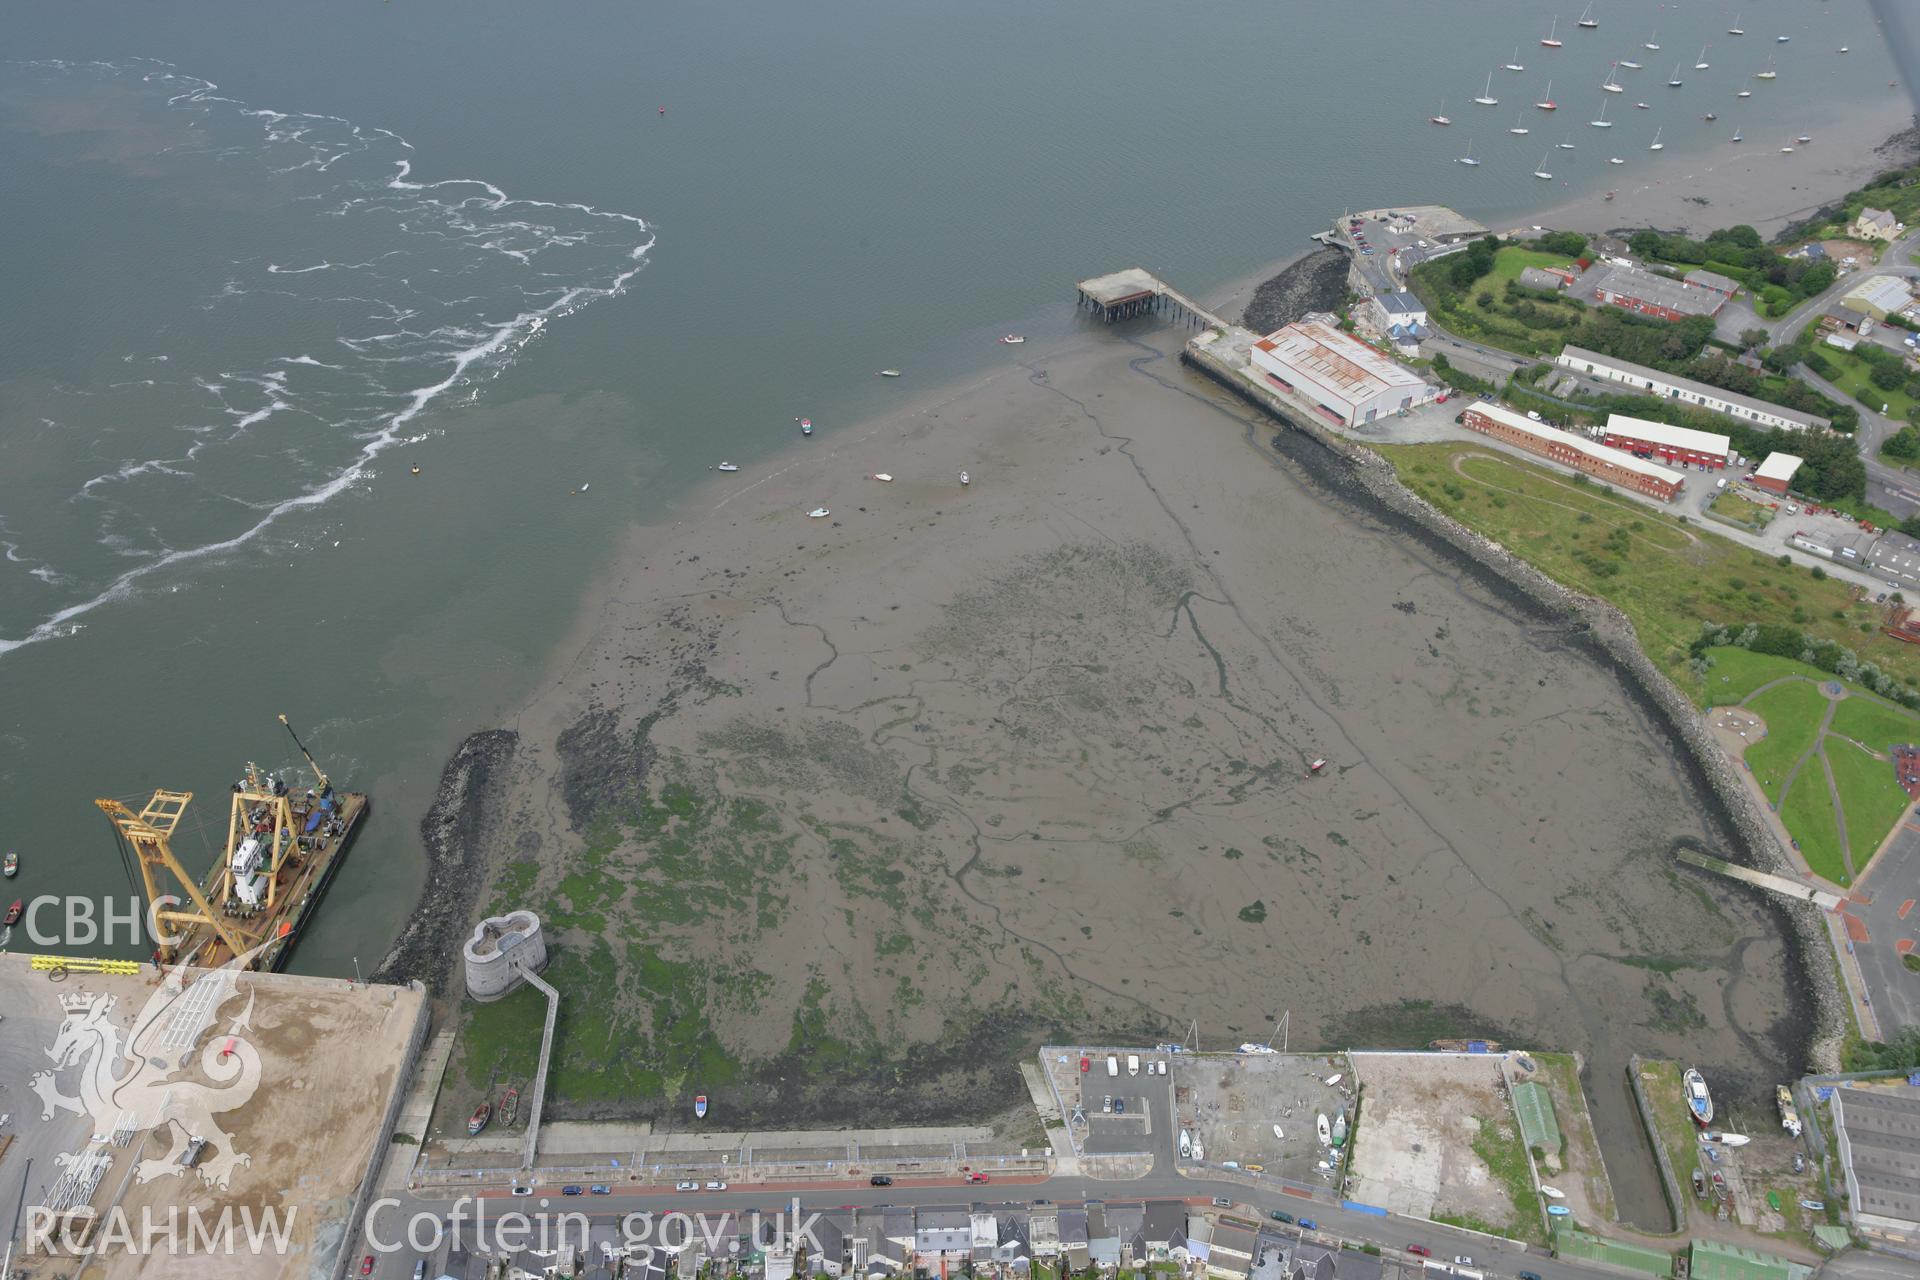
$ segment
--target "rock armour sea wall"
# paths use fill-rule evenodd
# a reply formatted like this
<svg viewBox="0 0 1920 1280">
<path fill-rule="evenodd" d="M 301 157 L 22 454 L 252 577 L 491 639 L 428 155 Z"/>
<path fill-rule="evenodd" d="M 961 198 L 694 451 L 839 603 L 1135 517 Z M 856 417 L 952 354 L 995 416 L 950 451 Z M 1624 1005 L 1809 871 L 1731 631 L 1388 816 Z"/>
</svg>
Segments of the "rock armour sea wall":
<svg viewBox="0 0 1920 1280">
<path fill-rule="evenodd" d="M 1313 420 L 1291 414 L 1282 402 L 1264 394 L 1206 348 L 1187 348 L 1181 361 L 1348 463 L 1347 476 L 1374 501 L 1547 612 L 1583 624 L 1585 634 L 1669 734 L 1736 841 L 1746 865 L 1789 876 L 1798 875 L 1731 760 L 1714 741 L 1694 706 L 1642 649 L 1630 620 L 1610 603 L 1568 589 L 1512 551 L 1453 519 L 1401 483 L 1390 463 L 1377 452 Z M 1824 922 L 1813 906 L 1769 898 L 1787 926 L 1812 1018 L 1804 1050 L 1809 1071 L 1838 1071 L 1845 1028 L 1844 990 Z"/>
<path fill-rule="evenodd" d="M 501 773 L 518 747 L 518 733 L 497 728 L 476 733 L 464 740 L 444 768 L 435 799 L 421 823 L 421 834 L 428 861 L 427 879 L 416 908 L 374 977 L 377 982 L 420 981 L 436 996 L 445 995 L 448 976 L 460 950 L 487 865 L 482 847 L 490 821 L 490 810 L 500 793 Z"/>
</svg>

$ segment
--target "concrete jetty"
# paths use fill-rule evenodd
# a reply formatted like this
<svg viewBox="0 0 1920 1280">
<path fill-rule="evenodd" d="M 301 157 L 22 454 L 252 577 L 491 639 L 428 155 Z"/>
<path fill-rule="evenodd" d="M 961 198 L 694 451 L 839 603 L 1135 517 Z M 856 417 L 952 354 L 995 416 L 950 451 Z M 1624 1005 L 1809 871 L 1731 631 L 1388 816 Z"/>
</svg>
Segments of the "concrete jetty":
<svg viewBox="0 0 1920 1280">
<path fill-rule="evenodd" d="M 1169 313 L 1193 325 L 1226 328 L 1226 323 L 1191 299 L 1144 269 L 1136 267 L 1081 281 L 1077 287 L 1081 306 L 1094 311 L 1109 323 L 1149 312 Z"/>
<path fill-rule="evenodd" d="M 1832 910 L 1840 904 L 1840 896 L 1790 878 L 1741 866 L 1689 849 L 1681 849 L 1674 855 L 1678 861 L 1800 901 L 1808 902 L 1825 910 Z"/>
</svg>

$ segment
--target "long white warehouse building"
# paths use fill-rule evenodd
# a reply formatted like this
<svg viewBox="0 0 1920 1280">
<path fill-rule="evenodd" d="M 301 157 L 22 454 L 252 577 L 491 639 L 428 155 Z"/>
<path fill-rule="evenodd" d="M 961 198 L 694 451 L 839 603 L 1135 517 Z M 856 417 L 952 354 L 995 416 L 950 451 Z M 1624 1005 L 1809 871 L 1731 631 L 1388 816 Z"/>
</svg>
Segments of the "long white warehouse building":
<svg viewBox="0 0 1920 1280">
<path fill-rule="evenodd" d="M 1610 357 L 1568 344 L 1556 359 L 1560 366 L 1579 373 L 1699 407 L 1773 429 L 1804 430 L 1812 427 L 1831 428 L 1831 420 L 1722 389 L 1691 379 Z"/>
<path fill-rule="evenodd" d="M 1366 344 L 1321 321 L 1292 323 L 1253 344 L 1252 365 L 1274 384 L 1312 402 L 1317 410 L 1341 426 L 1352 427 L 1432 400 L 1438 391 L 1421 377 Z"/>
</svg>

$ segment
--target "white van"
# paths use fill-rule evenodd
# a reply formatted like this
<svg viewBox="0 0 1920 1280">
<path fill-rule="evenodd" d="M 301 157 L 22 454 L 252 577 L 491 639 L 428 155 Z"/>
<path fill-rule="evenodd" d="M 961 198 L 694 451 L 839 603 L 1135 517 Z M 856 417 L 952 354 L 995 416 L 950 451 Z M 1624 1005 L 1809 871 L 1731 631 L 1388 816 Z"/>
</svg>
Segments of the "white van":
<svg viewBox="0 0 1920 1280">
<path fill-rule="evenodd" d="M 1716 481 L 1716 490 L 1724 490 L 1727 485 L 1727 481 L 1724 477 Z"/>
<path fill-rule="evenodd" d="M 1119 1072 L 1118 1061 L 1114 1055 L 1108 1055 L 1106 1062 L 1109 1077 L 1117 1076 Z"/>
<path fill-rule="evenodd" d="M 1139 1074 L 1140 1062 L 1138 1055 L 1128 1054 L 1127 1064 L 1128 1074 L 1137 1076 Z"/>
</svg>

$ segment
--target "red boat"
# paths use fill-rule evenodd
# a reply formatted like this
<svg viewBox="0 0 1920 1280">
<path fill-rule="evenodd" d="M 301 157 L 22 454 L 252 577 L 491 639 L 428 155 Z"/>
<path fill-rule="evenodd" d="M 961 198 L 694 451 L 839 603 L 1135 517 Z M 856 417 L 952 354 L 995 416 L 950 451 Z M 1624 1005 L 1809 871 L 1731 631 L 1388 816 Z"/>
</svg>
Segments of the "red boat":
<svg viewBox="0 0 1920 1280">
<path fill-rule="evenodd" d="M 476 1136 L 484 1130 L 491 1118 L 491 1104 L 487 1101 L 482 1101 L 471 1116 L 467 1124 L 469 1136 Z"/>
<path fill-rule="evenodd" d="M 17 923 L 23 913 L 23 900 L 16 899 L 8 908 L 3 921 L 0 922 L 9 927 Z"/>
<path fill-rule="evenodd" d="M 517 1112 L 519 1097 L 517 1087 L 509 1087 L 503 1096 L 499 1111 L 499 1119 L 504 1127 L 511 1127 L 517 1118 Z"/>
</svg>

